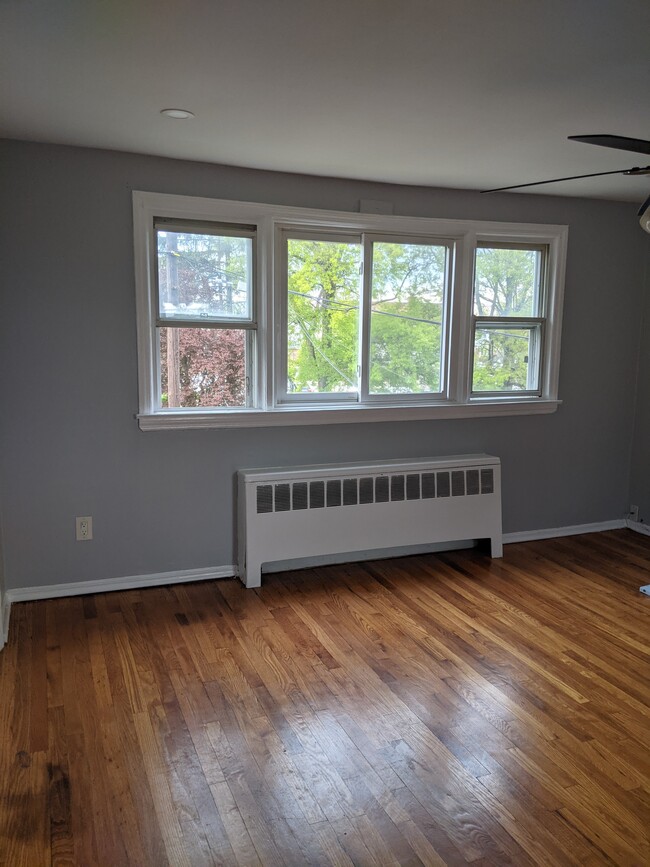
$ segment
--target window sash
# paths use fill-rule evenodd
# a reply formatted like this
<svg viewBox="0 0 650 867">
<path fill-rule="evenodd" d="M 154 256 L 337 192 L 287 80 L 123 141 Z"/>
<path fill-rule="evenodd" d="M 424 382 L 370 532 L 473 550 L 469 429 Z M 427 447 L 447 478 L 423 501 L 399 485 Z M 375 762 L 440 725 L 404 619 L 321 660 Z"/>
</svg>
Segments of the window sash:
<svg viewBox="0 0 650 867">
<path fill-rule="evenodd" d="M 536 263 L 536 270 L 533 287 L 533 316 L 545 316 L 546 312 L 548 292 L 548 263 L 550 252 L 549 244 L 527 243 L 514 241 L 494 241 L 485 239 L 481 240 L 477 239 L 474 255 L 474 272 L 472 290 L 472 310 L 474 310 L 475 294 L 477 290 L 476 271 L 476 252 L 480 249 L 489 249 L 538 252 L 540 255 Z M 495 317 L 504 319 L 511 318 L 506 316 Z"/>
<path fill-rule="evenodd" d="M 245 327 L 253 329 L 257 328 L 257 234 L 255 226 L 193 220 L 183 220 L 154 217 L 153 221 L 152 266 L 155 320 L 156 327 L 211 327 L 228 329 Z M 163 316 L 160 312 L 160 278 L 158 246 L 158 231 L 166 231 L 178 233 L 247 239 L 251 240 L 251 258 L 248 264 L 247 297 L 249 316 L 241 317 L 233 317 L 218 315 L 206 317 L 182 316 Z"/>
<path fill-rule="evenodd" d="M 275 343 L 277 355 L 275 393 L 271 398 L 273 405 L 324 404 L 359 404 L 359 390 L 347 392 L 289 392 L 288 387 L 288 374 L 289 272 L 289 241 L 294 240 L 317 241 L 348 244 L 357 244 L 362 248 L 362 233 L 347 232 L 320 226 L 310 230 L 303 227 L 281 226 L 276 229 L 275 247 L 277 262 L 276 274 L 275 313 L 278 338 Z M 361 310 L 359 309 L 359 319 L 361 319 Z"/>
<path fill-rule="evenodd" d="M 257 405 L 256 398 L 258 385 L 257 362 L 257 331 L 242 327 L 230 328 L 227 330 L 238 330 L 244 332 L 245 338 L 244 360 L 245 364 L 244 377 L 245 400 L 242 405 L 235 407 L 209 406 L 187 407 L 175 407 L 163 406 L 162 399 L 162 370 L 160 333 L 163 328 L 169 328 L 168 323 L 164 322 L 162 326 L 156 325 L 153 330 L 155 345 L 155 375 L 153 387 L 154 404 L 157 412 L 171 413 L 186 412 L 196 413 L 210 411 L 227 412 L 253 408 Z M 221 326 L 209 326 L 214 330 L 218 330 Z M 187 327 L 201 327 L 201 323 Z M 182 326 L 173 325 L 172 327 L 186 327 Z"/>
<path fill-rule="evenodd" d="M 317 227 L 313 230 L 297 229 L 285 226 L 279 230 L 277 243 L 279 264 L 276 272 L 278 291 L 276 298 L 280 336 L 276 344 L 280 362 L 277 367 L 275 404 L 279 406 L 306 404 L 340 404 L 381 405 L 423 403 L 446 398 L 448 391 L 448 362 L 451 309 L 450 301 L 454 243 L 452 239 L 423 235 L 367 232 L 349 233 Z M 289 243 L 292 239 L 361 244 L 361 261 L 357 374 L 359 387 L 356 391 L 342 392 L 293 393 L 288 391 L 288 300 L 289 288 L 288 255 Z M 441 389 L 429 392 L 375 393 L 370 392 L 372 295 L 374 247 L 378 243 L 407 244 L 446 248 L 441 333 L 440 373 Z"/>
<path fill-rule="evenodd" d="M 543 392 L 544 351 L 545 343 L 546 319 L 542 317 L 480 317 L 472 316 L 472 327 L 471 356 L 469 369 L 471 381 L 470 399 L 519 399 L 523 397 L 541 397 Z M 527 372 L 527 388 L 519 390 L 474 390 L 476 335 L 477 330 L 491 330 L 503 333 L 525 330 L 530 333 L 529 343 L 530 347 Z M 532 387 L 531 380 L 533 371 L 537 385 Z"/>
<path fill-rule="evenodd" d="M 363 300 L 362 338 L 360 342 L 361 402 L 368 405 L 417 403 L 445 399 L 448 394 L 448 372 L 449 336 L 451 313 L 450 297 L 452 293 L 452 265 L 454 246 L 453 240 L 426 235 L 375 233 L 364 233 Z M 418 245 L 436 247 L 444 247 L 446 251 L 442 311 L 440 367 L 440 389 L 436 391 L 395 393 L 390 394 L 374 393 L 370 390 L 372 300 L 372 287 L 374 256 L 374 247 L 377 243 Z"/>
</svg>

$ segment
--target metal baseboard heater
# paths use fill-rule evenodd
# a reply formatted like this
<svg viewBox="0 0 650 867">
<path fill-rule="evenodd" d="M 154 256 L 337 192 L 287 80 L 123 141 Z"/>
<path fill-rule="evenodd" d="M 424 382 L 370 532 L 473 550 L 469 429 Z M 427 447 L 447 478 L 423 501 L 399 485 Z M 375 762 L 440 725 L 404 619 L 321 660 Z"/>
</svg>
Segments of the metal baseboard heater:
<svg viewBox="0 0 650 867">
<path fill-rule="evenodd" d="M 489 539 L 492 557 L 502 557 L 502 537 L 500 460 L 492 455 L 479 454 L 425 459 L 242 470 L 238 472 L 238 559 L 239 577 L 247 588 L 260 587 L 262 565 L 278 561 L 446 542 Z"/>
</svg>

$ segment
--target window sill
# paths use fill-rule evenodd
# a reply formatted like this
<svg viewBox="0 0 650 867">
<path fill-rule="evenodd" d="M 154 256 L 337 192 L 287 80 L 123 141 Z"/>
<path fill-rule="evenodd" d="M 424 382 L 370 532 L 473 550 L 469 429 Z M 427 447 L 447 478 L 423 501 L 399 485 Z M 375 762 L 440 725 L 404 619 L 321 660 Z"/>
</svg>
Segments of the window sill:
<svg viewBox="0 0 650 867">
<path fill-rule="evenodd" d="M 546 399 L 527 400 L 477 400 L 467 404 L 448 403 L 435 405 L 364 407 L 339 406 L 335 407 L 286 407 L 269 410 L 248 409 L 242 410 L 174 411 L 164 411 L 153 413 L 141 413 L 137 417 L 141 430 L 190 429 L 214 429 L 335 424 L 361 422 L 402 421 L 547 414 L 555 412 L 561 401 Z"/>
</svg>

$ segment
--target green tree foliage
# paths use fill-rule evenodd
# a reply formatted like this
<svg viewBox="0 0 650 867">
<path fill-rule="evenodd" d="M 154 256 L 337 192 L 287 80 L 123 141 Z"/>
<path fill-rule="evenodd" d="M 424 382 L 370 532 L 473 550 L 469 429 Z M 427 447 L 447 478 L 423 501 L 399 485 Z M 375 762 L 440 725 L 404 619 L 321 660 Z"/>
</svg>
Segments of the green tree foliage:
<svg viewBox="0 0 650 867">
<path fill-rule="evenodd" d="M 534 338 L 531 330 L 509 326 L 506 317 L 528 317 L 537 315 L 536 292 L 539 286 L 539 271 L 541 264 L 541 253 L 536 250 L 516 250 L 496 248 L 478 248 L 476 256 L 474 311 L 476 315 L 503 319 L 503 325 L 496 328 L 477 328 L 474 351 L 473 391 L 513 391 L 524 390 L 529 387 L 528 376 L 529 359 L 532 351 L 531 343 Z"/>
<path fill-rule="evenodd" d="M 323 393 L 357 391 L 358 335 L 360 284 L 360 244 L 332 241 L 290 239 L 288 243 L 288 372 L 290 391 Z"/>
<path fill-rule="evenodd" d="M 378 242 L 373 245 L 372 291 L 370 334 L 370 393 L 382 394 L 419 393 L 438 392 L 441 387 L 441 348 L 446 260 L 446 247 L 431 245 Z"/>
<path fill-rule="evenodd" d="M 290 390 L 323 393 L 357 391 L 359 386 L 359 315 L 361 244 L 349 242 L 291 239 L 288 243 L 288 370 Z M 434 392 L 440 389 L 441 342 L 446 258 L 446 248 L 438 245 L 374 243 L 373 259 L 370 337 L 370 391 L 379 394 Z"/>
</svg>

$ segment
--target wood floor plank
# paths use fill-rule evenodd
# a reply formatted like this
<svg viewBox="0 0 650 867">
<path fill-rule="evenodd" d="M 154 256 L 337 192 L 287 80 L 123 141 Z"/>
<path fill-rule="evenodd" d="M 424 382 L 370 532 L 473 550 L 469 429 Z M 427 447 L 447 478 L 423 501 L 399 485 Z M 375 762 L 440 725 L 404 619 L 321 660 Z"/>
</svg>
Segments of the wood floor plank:
<svg viewBox="0 0 650 867">
<path fill-rule="evenodd" d="M 30 741 L 29 750 L 33 753 L 47 750 L 48 740 L 47 701 L 47 673 L 46 660 L 47 646 L 46 609 L 42 606 L 36 605 L 31 607 L 31 662 L 30 685 L 30 707 L 29 711 L 30 727 Z"/>
<path fill-rule="evenodd" d="M 624 530 L 506 546 L 502 561 L 471 550 L 264 575 L 263 587 L 250 592 L 234 579 L 13 605 L 9 642 L 0 655 L 0 867 L 43 865 L 297 865 L 420 865 L 638 867 L 650 863 L 650 759 L 646 753 L 650 718 L 650 600 L 637 592 L 650 568 L 650 539 Z"/>
</svg>

